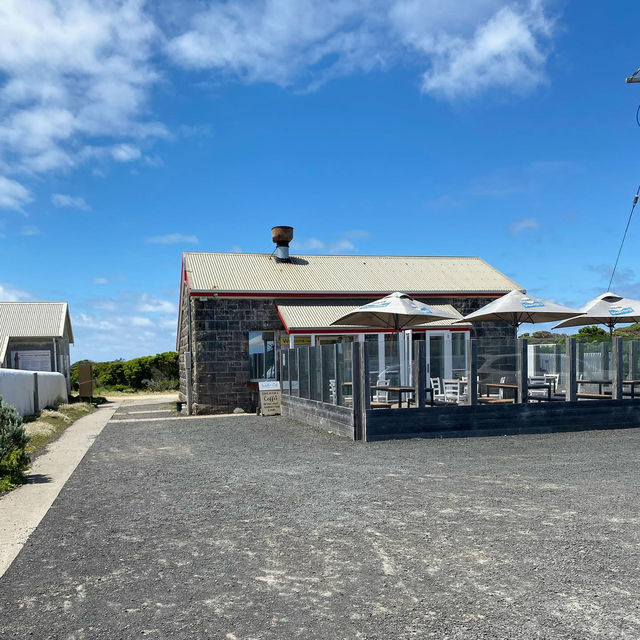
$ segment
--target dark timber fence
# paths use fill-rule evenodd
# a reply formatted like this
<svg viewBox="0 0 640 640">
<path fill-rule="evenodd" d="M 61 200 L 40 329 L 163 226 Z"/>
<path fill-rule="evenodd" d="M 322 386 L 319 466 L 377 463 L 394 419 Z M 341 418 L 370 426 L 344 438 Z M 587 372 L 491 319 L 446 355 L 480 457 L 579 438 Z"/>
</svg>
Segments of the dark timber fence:
<svg viewBox="0 0 640 640">
<path fill-rule="evenodd" d="M 584 381 L 578 378 L 578 370 L 582 368 L 583 349 L 579 350 L 574 338 L 567 338 L 565 349 L 553 348 L 556 373 L 560 371 L 560 359 L 564 361 L 562 375 L 564 392 L 554 394 L 550 399 L 531 396 L 529 386 L 527 341 L 519 338 L 515 352 L 515 403 L 491 402 L 478 395 L 478 384 L 468 383 L 464 404 L 430 406 L 425 341 L 417 341 L 414 351 L 413 376 L 415 389 L 411 408 L 375 408 L 371 407 L 369 353 L 365 343 L 298 348 L 281 352 L 281 371 L 283 390 L 282 415 L 360 441 L 373 441 L 400 438 L 426 438 L 500 435 L 640 427 L 640 383 L 636 400 L 633 384 L 630 393 L 625 391 L 625 371 L 631 380 L 637 375 L 639 350 L 637 341 L 629 341 L 625 350 L 621 338 L 615 338 L 610 346 L 604 347 L 602 371 L 610 372 L 610 394 L 579 392 Z M 472 339 L 468 351 L 466 371 L 468 381 L 478 380 L 478 345 Z"/>
</svg>

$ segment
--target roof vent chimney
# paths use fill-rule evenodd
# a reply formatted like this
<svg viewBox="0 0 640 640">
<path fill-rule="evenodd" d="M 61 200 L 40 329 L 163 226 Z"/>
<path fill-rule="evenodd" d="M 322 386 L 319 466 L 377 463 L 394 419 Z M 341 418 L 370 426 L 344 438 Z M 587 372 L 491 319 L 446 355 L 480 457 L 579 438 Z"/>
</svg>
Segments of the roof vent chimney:
<svg viewBox="0 0 640 640">
<path fill-rule="evenodd" d="M 271 230 L 273 241 L 276 245 L 275 257 L 277 262 L 291 262 L 289 254 L 289 244 L 293 238 L 293 227 L 289 226 L 274 226 Z"/>
</svg>

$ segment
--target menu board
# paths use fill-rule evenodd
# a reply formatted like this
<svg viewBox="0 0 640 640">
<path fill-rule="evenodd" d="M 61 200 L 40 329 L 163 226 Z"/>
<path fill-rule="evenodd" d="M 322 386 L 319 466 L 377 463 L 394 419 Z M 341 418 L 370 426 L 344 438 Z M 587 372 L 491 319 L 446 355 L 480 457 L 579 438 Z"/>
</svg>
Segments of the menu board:
<svg viewBox="0 0 640 640">
<path fill-rule="evenodd" d="M 276 415 L 281 414 L 281 389 L 279 381 L 271 380 L 273 381 L 263 381 L 259 382 L 259 389 L 261 413 L 264 416 Z"/>
</svg>

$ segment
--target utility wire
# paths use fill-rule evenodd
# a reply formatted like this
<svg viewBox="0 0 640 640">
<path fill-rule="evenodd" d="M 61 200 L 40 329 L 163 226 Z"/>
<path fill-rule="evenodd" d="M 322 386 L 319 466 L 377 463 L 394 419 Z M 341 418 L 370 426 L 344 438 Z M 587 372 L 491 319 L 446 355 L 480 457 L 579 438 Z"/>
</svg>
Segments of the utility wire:
<svg viewBox="0 0 640 640">
<path fill-rule="evenodd" d="M 635 195 L 627 223 L 620 246 L 616 260 L 607 289 L 607 291 L 611 291 L 611 286 L 616 270 L 621 253 L 628 231 L 632 218 L 634 211 L 639 199 L 640 195 L 640 185 L 639 185 Z"/>
</svg>

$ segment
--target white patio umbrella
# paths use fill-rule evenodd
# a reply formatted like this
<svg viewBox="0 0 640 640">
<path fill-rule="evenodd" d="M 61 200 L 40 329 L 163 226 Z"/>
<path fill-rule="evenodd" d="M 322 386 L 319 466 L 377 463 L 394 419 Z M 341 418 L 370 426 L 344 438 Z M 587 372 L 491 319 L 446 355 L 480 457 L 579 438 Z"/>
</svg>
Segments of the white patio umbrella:
<svg viewBox="0 0 640 640">
<path fill-rule="evenodd" d="M 393 329 L 397 333 L 406 328 L 420 326 L 427 323 L 442 320 L 459 320 L 459 317 L 442 310 L 437 310 L 423 303 L 412 298 L 407 293 L 395 292 L 387 296 L 362 306 L 332 322 L 332 326 L 339 325 L 352 325 Z"/>
<path fill-rule="evenodd" d="M 407 294 L 395 292 L 387 296 L 362 306 L 334 321 L 331 325 L 353 325 L 394 329 L 398 338 L 398 342 L 400 347 L 400 331 L 406 328 L 418 327 L 428 323 L 440 320 L 458 320 L 459 316 L 440 309 L 435 309 L 426 304 L 412 298 Z M 410 378 L 409 358 L 400 354 L 401 370 L 401 383 Z M 404 366 L 401 365 L 404 357 Z M 405 353 L 401 348 L 400 353 Z"/>
<path fill-rule="evenodd" d="M 640 301 L 622 297 L 610 292 L 606 292 L 586 304 L 580 311 L 581 315 L 567 319 L 553 327 L 553 329 L 577 326 L 584 326 L 596 324 L 602 324 L 608 327 L 612 337 L 615 324 L 640 322 Z"/>
<path fill-rule="evenodd" d="M 458 321 L 465 322 L 505 321 L 517 329 L 522 323 L 539 323 L 556 321 L 579 315 L 582 312 L 558 304 L 531 297 L 519 290 L 514 290 L 495 300 Z"/>
</svg>

